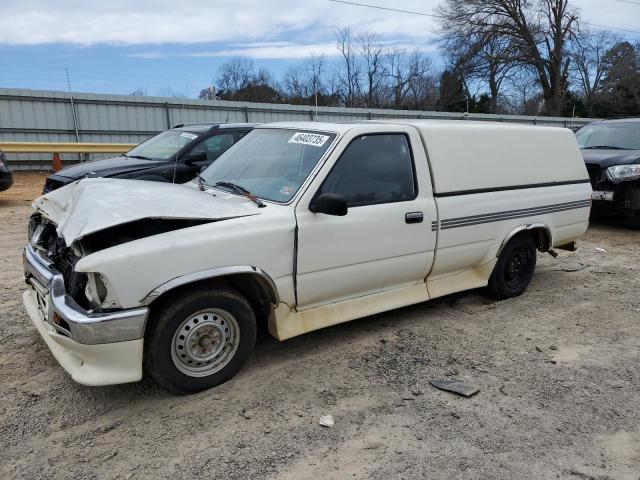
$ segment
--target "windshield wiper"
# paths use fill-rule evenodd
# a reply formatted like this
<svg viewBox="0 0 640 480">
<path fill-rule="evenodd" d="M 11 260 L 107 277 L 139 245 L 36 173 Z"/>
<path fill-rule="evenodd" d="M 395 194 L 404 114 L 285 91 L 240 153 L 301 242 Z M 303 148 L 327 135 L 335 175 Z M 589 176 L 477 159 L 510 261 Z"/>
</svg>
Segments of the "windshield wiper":
<svg viewBox="0 0 640 480">
<path fill-rule="evenodd" d="M 252 194 L 248 190 L 241 186 L 231 182 L 222 181 L 214 184 L 214 187 L 224 187 L 229 188 L 244 196 L 254 202 L 260 209 L 267 206 L 258 198 Z"/>
<path fill-rule="evenodd" d="M 133 158 L 147 160 L 151 160 L 153 159 L 145 156 L 137 155 L 124 155 L 128 158 Z"/>
<path fill-rule="evenodd" d="M 600 145 L 596 145 L 598 146 L 592 146 L 584 147 L 584 149 L 604 149 L 623 150 L 628 150 L 627 148 L 612 146 Z"/>
<path fill-rule="evenodd" d="M 197 175 L 196 176 L 196 182 L 197 180 L 199 190 L 204 191 L 206 190 L 205 185 L 201 176 L 199 174 Z"/>
</svg>

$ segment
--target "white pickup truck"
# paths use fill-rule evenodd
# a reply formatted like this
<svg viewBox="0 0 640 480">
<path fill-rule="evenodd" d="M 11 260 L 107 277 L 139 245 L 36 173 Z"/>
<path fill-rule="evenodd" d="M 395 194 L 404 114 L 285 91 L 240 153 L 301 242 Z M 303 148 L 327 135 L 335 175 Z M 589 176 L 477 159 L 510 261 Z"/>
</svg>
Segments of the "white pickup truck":
<svg viewBox="0 0 640 480">
<path fill-rule="evenodd" d="M 523 293 L 533 276 L 537 250 L 543 252 L 556 248 L 575 249 L 575 240 L 587 229 L 591 198 L 589 178 L 573 133 L 565 129 L 471 122 L 399 121 L 382 123 L 334 124 L 293 122 L 264 125 L 252 131 L 189 184 L 175 185 L 131 180 L 83 179 L 37 199 L 29 227 L 30 241 L 24 252 L 27 287 L 23 298 L 27 313 L 59 362 L 80 384 L 103 385 L 141 380 L 144 371 L 164 387 L 179 392 L 200 391 L 225 381 L 239 371 L 254 347 L 257 326 L 263 322 L 279 341 L 324 327 L 479 286 L 500 300 Z"/>
</svg>

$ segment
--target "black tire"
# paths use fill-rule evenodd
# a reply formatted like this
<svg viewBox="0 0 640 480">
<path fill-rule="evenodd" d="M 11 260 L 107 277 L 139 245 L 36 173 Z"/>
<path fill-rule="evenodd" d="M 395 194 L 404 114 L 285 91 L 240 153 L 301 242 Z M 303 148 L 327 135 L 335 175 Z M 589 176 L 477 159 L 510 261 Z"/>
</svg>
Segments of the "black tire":
<svg viewBox="0 0 640 480">
<path fill-rule="evenodd" d="M 628 227 L 636 230 L 640 230 L 640 210 L 635 210 L 632 216 L 627 217 L 626 223 Z"/>
<path fill-rule="evenodd" d="M 215 286 L 202 286 L 189 290 L 184 289 L 164 300 L 154 308 L 146 329 L 143 360 L 145 373 L 155 380 L 162 388 L 179 393 L 192 393 L 210 388 L 229 380 L 242 368 L 254 348 L 256 336 L 256 320 L 254 312 L 246 298 L 231 289 Z M 218 361 L 225 362 L 218 370 L 212 371 Z M 228 337 L 231 326 L 234 333 L 232 342 Z M 225 358 L 211 357 L 221 348 L 219 355 Z M 228 331 L 225 338 L 224 327 Z"/>
<path fill-rule="evenodd" d="M 490 295 L 497 299 L 505 299 L 517 296 L 523 293 L 529 284 L 533 276 L 536 264 L 536 245 L 531 235 L 524 233 L 513 237 L 507 244 L 501 253 L 490 277 L 487 288 Z"/>
</svg>

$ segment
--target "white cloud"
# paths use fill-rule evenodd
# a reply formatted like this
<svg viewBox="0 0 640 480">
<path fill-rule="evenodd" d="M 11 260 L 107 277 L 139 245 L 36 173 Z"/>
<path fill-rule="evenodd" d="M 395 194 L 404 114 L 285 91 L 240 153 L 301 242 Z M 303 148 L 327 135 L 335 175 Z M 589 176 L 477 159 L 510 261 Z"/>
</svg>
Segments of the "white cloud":
<svg viewBox="0 0 640 480">
<path fill-rule="evenodd" d="M 333 53 L 331 44 L 335 29 L 349 26 L 358 31 L 368 30 L 381 34 L 385 39 L 402 40 L 414 46 L 428 49 L 435 36 L 435 22 L 433 18 L 372 9 L 330 2 L 326 0 L 236 0 L 232 1 L 192 0 L 2 0 L 2 20 L 0 28 L 0 44 L 36 44 L 60 42 L 81 45 L 107 44 L 116 45 L 137 45 L 221 43 L 226 53 L 251 55 L 257 58 L 298 58 L 314 53 Z M 639 30 L 640 5 L 610 0 L 574 0 L 573 5 L 580 7 L 585 21 L 635 30 Z M 403 0 L 401 6 L 389 0 L 375 0 L 370 3 L 428 13 L 432 12 L 442 0 Z M 141 58 L 159 58 L 167 54 L 152 48 L 132 55 Z M 220 52 L 194 52 L 195 55 L 221 56 Z"/>
<path fill-rule="evenodd" d="M 239 46 L 236 48 L 208 51 L 192 52 L 185 55 L 193 57 L 221 57 L 244 56 L 257 59 L 300 59 L 323 55 L 327 57 L 337 56 L 339 53 L 334 42 L 311 44 L 297 44 L 286 42 L 277 42 L 277 45 Z M 431 54 L 437 50 L 433 44 L 417 45 L 404 42 L 389 42 L 383 42 L 387 47 L 392 48 L 409 51 L 417 49 Z"/>
<path fill-rule="evenodd" d="M 334 29 L 349 26 L 354 28 L 374 30 L 384 35 L 400 35 L 418 39 L 427 39 L 433 35 L 432 21 L 428 18 L 333 3 L 326 0 L 237 0 L 233 1 L 171 0 L 112 0 L 108 1 L 74 0 L 3 0 L 0 44 L 32 44 L 62 42 L 83 45 L 101 44 L 130 45 L 142 44 L 218 42 L 252 44 L 256 46 L 276 46 L 284 38 L 308 43 L 332 38 Z M 438 1 L 406 0 L 406 8 L 430 11 Z"/>
<path fill-rule="evenodd" d="M 127 55 L 128 57 L 146 59 L 154 59 L 165 58 L 169 56 L 169 54 L 159 51 L 155 50 L 155 51 L 142 52 L 132 53 Z"/>
<path fill-rule="evenodd" d="M 293 44 L 286 43 L 282 45 L 272 46 L 264 46 L 224 49 L 216 51 L 189 52 L 188 56 L 195 57 L 220 57 L 243 56 L 259 59 L 297 59 L 323 55 L 328 56 L 333 56 L 337 54 L 335 43 L 329 43 L 305 45 Z"/>
</svg>

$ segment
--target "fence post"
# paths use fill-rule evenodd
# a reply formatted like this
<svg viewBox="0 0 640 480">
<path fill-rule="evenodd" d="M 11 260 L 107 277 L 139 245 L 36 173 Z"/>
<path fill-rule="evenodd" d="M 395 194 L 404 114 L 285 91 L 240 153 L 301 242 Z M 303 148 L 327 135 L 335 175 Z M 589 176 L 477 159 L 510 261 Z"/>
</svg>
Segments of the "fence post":
<svg viewBox="0 0 640 480">
<path fill-rule="evenodd" d="M 167 127 L 167 129 L 171 129 L 170 113 L 168 105 L 168 102 L 164 102 L 164 107 L 166 119 Z"/>
<path fill-rule="evenodd" d="M 243 108 L 245 120 L 245 123 L 249 123 L 249 111 L 247 106 L 246 106 L 244 107 Z"/>
</svg>

